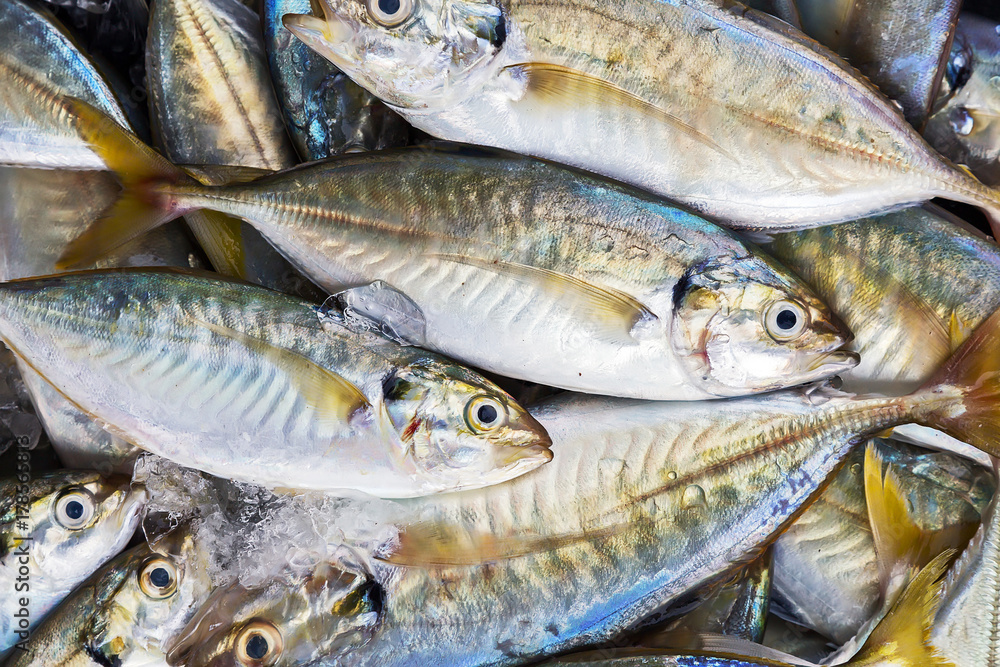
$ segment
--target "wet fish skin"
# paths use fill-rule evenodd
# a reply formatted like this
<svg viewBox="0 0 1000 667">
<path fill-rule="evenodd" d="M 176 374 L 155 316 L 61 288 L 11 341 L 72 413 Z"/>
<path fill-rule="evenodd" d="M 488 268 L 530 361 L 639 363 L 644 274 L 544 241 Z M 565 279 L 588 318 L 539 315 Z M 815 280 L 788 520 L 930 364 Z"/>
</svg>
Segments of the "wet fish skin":
<svg viewBox="0 0 1000 667">
<path fill-rule="evenodd" d="M 147 227 L 202 207 L 248 220 L 319 285 L 335 293 L 351 320 L 386 332 L 407 344 L 423 346 L 504 375 L 569 389 L 646 398 L 681 399 L 743 395 L 823 378 L 856 364 L 854 356 L 839 350 L 850 334 L 803 284 L 728 233 L 704 219 L 623 186 L 545 162 L 501 152 L 446 145 L 418 147 L 347 156 L 303 166 L 249 183 L 219 188 L 200 187 L 169 163 L 117 130 L 92 109 L 73 106 L 102 155 L 113 162 L 124 184 L 123 196 L 111 211 L 69 247 L 60 262 L 69 267 L 138 232 L 131 215 L 139 207 Z M 786 331 L 779 328 L 777 313 L 792 317 Z"/>
<path fill-rule="evenodd" d="M 274 487 L 308 489 L 357 489 L 393 498 L 497 483 L 550 461 L 549 440 L 539 425 L 503 391 L 474 372 L 419 349 L 405 348 L 375 336 L 354 334 L 312 304 L 253 285 L 220 280 L 210 275 L 138 269 L 72 274 L 0 285 L 0 337 L 53 385 L 119 437 L 182 464 L 228 478 Z"/>
<path fill-rule="evenodd" d="M 843 320 L 855 336 L 847 348 L 860 353 L 861 363 L 841 374 L 844 390 L 900 395 L 910 392 L 928 380 L 935 370 L 1000 303 L 1000 251 L 994 243 L 955 225 L 949 215 L 934 207 L 909 209 L 834 226 L 773 235 L 763 245 L 766 251 L 807 281 Z"/>
<path fill-rule="evenodd" d="M 5 92 L 0 102 L 0 164 L 27 167 L 85 169 L 104 169 L 104 163 L 80 138 L 60 101 L 60 95 L 69 95 L 83 99 L 99 108 L 123 127 L 127 127 L 127 121 L 111 90 L 92 62 L 77 48 L 51 15 L 32 8 L 20 0 L 11 0 L 0 7 L 0 32 L 13 40 L 0 54 L 0 81 Z"/>
<path fill-rule="evenodd" d="M 110 561 L 83 584 L 37 629 L 28 645 L 29 651 L 18 654 L 7 667 L 105 667 L 111 663 L 120 667 L 165 667 L 168 642 L 179 633 L 211 593 L 212 586 L 207 573 L 210 555 L 180 529 L 156 545 L 156 551 L 143 543 Z M 158 588 L 149 581 L 148 575 L 159 567 L 170 573 L 168 588 Z"/>
<path fill-rule="evenodd" d="M 236 583 L 216 591 L 171 646 L 168 661 L 172 667 L 240 667 L 248 662 L 240 656 L 253 655 L 249 642 L 257 642 L 257 653 L 264 658 L 263 663 L 275 667 L 291 667 L 314 664 L 346 654 L 371 640 L 378 630 L 383 600 L 382 588 L 367 575 L 344 571 L 328 563 L 321 563 L 305 576 L 285 572 L 250 590 Z"/>
<path fill-rule="evenodd" d="M 415 127 L 440 138 L 508 149 L 588 169 L 673 199 L 736 228 L 799 228 L 849 220 L 942 196 L 977 205 L 997 218 L 999 195 L 934 153 L 886 98 L 838 58 L 787 25 L 735 2 L 619 0 L 610 7 L 602 0 L 575 0 L 571 4 L 508 0 L 499 8 L 489 3 L 452 0 L 400 5 L 401 16 L 413 5 L 415 14 L 397 28 L 380 28 L 360 0 L 323 0 L 327 19 L 296 15 L 285 18 L 288 29 L 394 108 Z"/>
<path fill-rule="evenodd" d="M 128 477 L 118 476 L 103 477 L 91 471 L 60 471 L 29 478 L 30 473 L 24 473 L 25 479 L 7 478 L 0 482 L 0 580 L 0 656 L 26 637 L 16 634 L 22 629 L 18 623 L 22 597 L 30 599 L 27 608 L 32 630 L 81 582 L 125 547 L 137 527 L 146 495 L 141 487 L 132 488 Z M 82 508 L 79 516 L 70 516 L 64 506 L 77 503 Z M 27 510 L 27 518 L 19 519 L 19 507 Z"/>
<path fill-rule="evenodd" d="M 292 36 L 282 24 L 281 19 L 286 14 L 305 14 L 310 12 L 309 0 L 265 0 L 262 12 L 265 42 L 272 79 L 288 132 L 302 161 L 320 160 L 346 152 L 377 150 L 404 145 L 408 142 L 410 131 L 405 121 L 370 93 L 356 84 L 331 64 Z"/>
<path fill-rule="evenodd" d="M 402 523 L 399 545 L 380 555 L 375 574 L 387 592 L 382 630 L 374 641 L 340 660 L 343 665 L 461 664 L 466 665 L 513 664 L 609 640 L 658 609 L 756 553 L 814 496 L 856 442 L 893 424 L 911 421 L 946 426 L 936 415 L 956 407 L 946 395 L 959 390 L 949 379 L 991 346 L 986 338 L 1000 322 L 1000 314 L 990 319 L 937 377 L 945 383 L 904 398 L 861 398 L 834 392 L 793 390 L 713 403 L 649 402 L 565 394 L 534 408 L 533 413 L 553 437 L 554 463 L 499 487 L 405 502 L 417 516 Z"/>
<path fill-rule="evenodd" d="M 936 149 L 956 163 L 966 165 L 985 183 L 993 185 L 1000 184 L 1000 81 L 1000 36 L 997 30 L 997 22 L 964 12 L 959 18 L 942 93 L 923 133 L 928 142 Z"/>
<path fill-rule="evenodd" d="M 961 5 L 960 0 L 796 0 L 803 22 L 804 32 L 843 56 L 891 99 L 899 103 L 908 122 L 919 130 L 923 129 L 937 95 L 947 60 Z"/>
</svg>

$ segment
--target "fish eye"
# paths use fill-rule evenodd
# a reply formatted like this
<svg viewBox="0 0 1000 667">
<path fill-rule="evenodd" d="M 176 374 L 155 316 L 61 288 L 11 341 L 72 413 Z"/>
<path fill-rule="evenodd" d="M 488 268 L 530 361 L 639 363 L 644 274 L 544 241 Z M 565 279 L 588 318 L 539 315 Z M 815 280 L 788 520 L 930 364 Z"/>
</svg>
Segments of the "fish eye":
<svg viewBox="0 0 1000 667">
<path fill-rule="evenodd" d="M 800 304 L 789 300 L 783 300 L 772 303 L 767 309 L 764 323 L 768 334 L 775 340 L 779 342 L 788 342 L 800 336 L 808 324 L 808 313 Z"/>
<path fill-rule="evenodd" d="M 366 5 L 367 11 L 372 20 L 383 27 L 390 28 L 398 26 L 407 20 L 411 15 L 413 11 L 413 0 L 366 0 Z"/>
<path fill-rule="evenodd" d="M 153 599 L 163 599 L 169 597 L 176 591 L 178 582 L 178 573 L 175 565 L 168 559 L 161 557 L 155 557 L 145 562 L 139 571 L 138 580 L 140 588 L 144 594 Z"/>
<path fill-rule="evenodd" d="M 59 496 L 55 503 L 54 512 L 56 522 L 65 528 L 72 530 L 77 530 L 89 525 L 95 513 L 96 503 L 92 495 L 84 489 L 71 489 Z"/>
<path fill-rule="evenodd" d="M 283 648 L 282 638 L 278 629 L 271 623 L 261 620 L 256 620 L 248 623 L 239 633 L 235 643 L 236 657 L 239 663 L 245 667 L 267 667 L 274 664 L 281 655 Z"/>
<path fill-rule="evenodd" d="M 972 68 L 973 55 L 970 49 L 964 44 L 957 43 L 953 49 L 946 67 L 945 75 L 945 79 L 948 85 L 953 92 L 965 85 L 971 76 Z"/>
<path fill-rule="evenodd" d="M 506 422 L 507 415 L 505 406 L 497 400 L 486 396 L 476 396 L 468 403 L 466 409 L 466 420 L 470 428 L 479 433 L 494 431 Z"/>
</svg>

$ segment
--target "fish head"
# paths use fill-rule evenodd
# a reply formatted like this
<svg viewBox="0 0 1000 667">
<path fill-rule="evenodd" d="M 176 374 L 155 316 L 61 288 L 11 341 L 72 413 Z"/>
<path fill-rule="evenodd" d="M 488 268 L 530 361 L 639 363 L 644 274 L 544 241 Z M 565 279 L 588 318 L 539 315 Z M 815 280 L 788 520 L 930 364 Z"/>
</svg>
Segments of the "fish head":
<svg viewBox="0 0 1000 667">
<path fill-rule="evenodd" d="M 77 471 L 60 471 L 37 479 L 27 485 L 32 488 L 27 524 L 32 530 L 31 557 L 42 571 L 54 581 L 75 577 L 75 570 L 88 564 L 94 568 L 124 548 L 135 531 L 146 500 L 145 489 L 140 485 L 133 486 L 129 477 L 121 475 L 103 476 L 97 472 Z M 4 540 L 17 535 L 5 519 Z"/>
<path fill-rule="evenodd" d="M 357 83 L 390 105 L 403 109 L 443 108 L 474 92 L 473 81 L 482 73 L 491 70 L 488 66 L 502 47 L 507 34 L 503 14 L 498 7 L 488 2 L 457 0 L 322 0 L 325 18 L 303 15 L 287 15 L 283 17 L 284 26 L 311 48 L 329 60 Z"/>
<path fill-rule="evenodd" d="M 237 583 L 217 589 L 205 603 L 169 649 L 167 661 L 171 666 L 225 667 L 280 667 L 314 663 L 319 658 L 331 659 L 367 644 L 375 635 L 380 625 L 384 598 L 383 588 L 367 575 L 347 572 L 326 563 L 322 563 L 306 575 L 284 573 L 273 578 L 260 587 L 247 588 Z"/>
<path fill-rule="evenodd" d="M 845 324 L 800 281 L 786 271 L 752 254 L 738 259 L 701 265 L 688 272 L 677 285 L 674 292 L 674 315 L 671 334 L 673 345 L 684 360 L 691 378 L 708 393 L 717 396 L 738 396 L 815 381 L 853 368 L 858 362 L 858 354 L 840 349 L 853 338 Z"/>
<path fill-rule="evenodd" d="M 421 474 L 427 478 L 430 485 L 446 490 L 470 489 L 499 483 L 523 474 L 551 460 L 551 440 L 542 426 L 508 394 L 487 379 L 468 369 L 442 361 L 422 360 L 399 369 L 387 378 L 383 385 L 385 405 L 392 424 Z"/>
</svg>

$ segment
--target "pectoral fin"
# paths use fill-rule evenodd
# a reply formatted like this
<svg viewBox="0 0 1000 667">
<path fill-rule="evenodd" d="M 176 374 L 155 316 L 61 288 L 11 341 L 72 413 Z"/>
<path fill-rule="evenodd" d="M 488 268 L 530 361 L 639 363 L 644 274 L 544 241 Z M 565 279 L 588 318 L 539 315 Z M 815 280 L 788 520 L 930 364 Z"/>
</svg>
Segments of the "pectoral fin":
<svg viewBox="0 0 1000 667">
<path fill-rule="evenodd" d="M 564 301 L 568 309 L 579 308 L 600 334 L 611 340 L 629 342 L 641 339 L 650 332 L 659 318 L 634 297 L 615 289 L 597 285 L 564 273 L 513 263 L 487 260 L 457 255 L 434 255 L 438 259 L 467 265 L 506 276 L 527 284 L 537 285 L 553 296 Z"/>
<path fill-rule="evenodd" d="M 426 324 L 424 315 L 419 306 L 406 295 L 381 280 L 372 283 L 342 291 L 332 297 L 336 306 L 342 314 L 346 326 L 353 330 L 374 331 L 403 345 L 423 346 L 426 342 Z"/>
<path fill-rule="evenodd" d="M 608 81 L 577 70 L 549 63 L 530 62 L 508 66 L 507 69 L 527 76 L 529 95 L 546 101 L 551 104 L 562 104 L 567 107 L 599 105 L 604 108 L 616 108 L 653 117 L 679 131 L 685 135 L 731 160 L 736 161 L 732 155 L 708 136 L 692 127 L 667 111 Z"/>
<path fill-rule="evenodd" d="M 268 359 L 271 363 L 285 372 L 300 392 L 306 405 L 313 410 L 321 420 L 345 424 L 359 409 L 367 409 L 371 407 L 366 397 L 354 384 L 330 370 L 295 352 L 274 346 L 266 342 L 224 326 L 193 319 L 194 323 L 218 335 L 235 341 Z"/>
</svg>

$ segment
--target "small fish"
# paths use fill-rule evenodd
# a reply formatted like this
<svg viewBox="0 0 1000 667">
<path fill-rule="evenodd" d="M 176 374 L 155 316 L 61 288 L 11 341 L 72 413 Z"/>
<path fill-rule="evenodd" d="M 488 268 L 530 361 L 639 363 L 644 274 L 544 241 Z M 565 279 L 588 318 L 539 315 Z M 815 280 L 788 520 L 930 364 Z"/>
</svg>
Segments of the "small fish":
<svg viewBox="0 0 1000 667">
<path fill-rule="evenodd" d="M 207 573 L 210 555 L 181 528 L 157 542 L 155 551 L 144 543 L 124 553 L 108 563 L 85 582 L 34 632 L 26 651 L 17 653 L 9 667 L 166 667 L 166 652 L 170 641 L 177 636 L 211 593 L 212 587 Z"/>
<path fill-rule="evenodd" d="M 383 149 L 407 144 L 410 132 L 409 125 L 380 101 L 294 37 L 282 24 L 284 14 L 305 14 L 310 12 L 310 0 L 265 0 L 262 13 L 269 66 L 286 125 L 297 152 L 303 161 L 320 160 L 347 152 Z"/>
<path fill-rule="evenodd" d="M 937 95 L 945 69 L 962 2 L 958 0 L 796 0 L 805 33 L 841 55 L 891 99 L 899 103 L 908 122 L 919 131 L 923 129 Z"/>
<path fill-rule="evenodd" d="M 382 628 L 372 642 L 338 659 L 341 665 L 510 665 L 612 640 L 648 616 L 755 555 L 823 488 L 828 477 L 856 444 L 892 425 L 916 420 L 996 451 L 1000 381 L 1000 310 L 989 318 L 924 388 L 905 398 L 859 397 L 830 389 L 792 390 L 718 402 L 654 402 L 565 394 L 532 409 L 553 439 L 554 462 L 530 474 L 495 487 L 404 502 L 403 506 L 415 515 L 401 523 L 398 543 L 378 553 L 373 573 L 386 589 Z"/>
<path fill-rule="evenodd" d="M 382 588 L 368 576 L 344 571 L 326 563 L 321 563 L 305 576 L 283 573 L 256 587 L 248 589 L 238 584 L 216 590 L 169 649 L 168 662 L 173 667 L 253 667 L 257 665 L 272 667 L 291 667 L 320 664 L 322 659 L 333 659 L 365 644 L 377 633 L 384 601 Z"/>
<path fill-rule="evenodd" d="M 402 497 L 495 484 L 532 470 L 552 459 L 547 434 L 508 394 L 472 371 L 422 350 L 402 347 L 379 337 L 353 333 L 313 304 L 254 285 L 221 280 L 211 274 L 134 269 L 105 272 L 86 272 L 0 284 L 0 337 L 18 355 L 77 406 L 123 440 L 187 466 L 220 476 L 272 487 L 304 489 L 354 489 L 388 497 Z"/>
<path fill-rule="evenodd" d="M 634 190 L 549 163 L 510 154 L 447 146 L 411 148 L 348 156 L 304 166 L 250 183 L 223 188 L 204 188 L 81 102 L 71 102 L 81 126 L 88 125 L 101 156 L 115 164 L 126 184 L 123 196 L 107 216 L 74 241 L 62 258 L 63 267 L 92 256 L 150 227 L 202 206 L 247 219 L 319 285 L 338 295 L 352 321 L 379 330 L 406 344 L 425 347 L 486 370 L 540 384 L 602 394 L 668 400 L 745 395 L 821 379 L 853 367 L 856 357 L 839 349 L 851 335 L 801 281 L 718 226 Z"/>
<path fill-rule="evenodd" d="M 97 473 L 84 471 L 62 471 L 31 477 L 29 472 L 19 471 L 18 476 L 0 481 L 0 630 L 0 656 L 12 648 L 17 654 L 35 628 L 74 588 L 125 547 L 135 531 L 146 495 L 141 487 L 131 487 L 129 478 L 121 476 L 103 477 Z"/>
<path fill-rule="evenodd" d="M 802 228 L 853 219 L 940 197 L 977 205 L 1000 225 L 1000 194 L 938 155 L 905 120 L 893 104 L 842 60 L 787 24 L 735 2 L 704 0 L 626 0 L 609 10 L 605 0 L 575 0 L 554 5 L 523 0 L 488 2 L 477 0 L 322 0 L 326 16 L 286 15 L 286 27 L 418 128 L 440 138 L 508 149 L 587 169 L 668 197 L 735 228 Z"/>
<path fill-rule="evenodd" d="M 281 114 L 269 76 L 259 18 L 254 11 L 236 0 L 171 0 L 154 4 L 150 20 L 149 47 L 146 53 L 151 113 L 157 142 L 170 160 L 188 165 L 228 165 L 272 171 L 293 166 L 298 161 L 282 122 Z M 209 221 L 204 214 L 193 211 L 186 221 L 218 272 L 309 298 L 319 298 L 308 281 L 300 276 L 251 226 L 219 215 Z M 202 177 L 205 182 L 216 182 L 210 177 Z"/>
<path fill-rule="evenodd" d="M 952 161 L 966 166 L 985 183 L 1000 186 L 1000 35 L 997 20 L 989 20 L 970 13 L 962 13 L 959 19 L 949 59 L 942 93 L 923 133 L 928 142 Z"/>
</svg>

